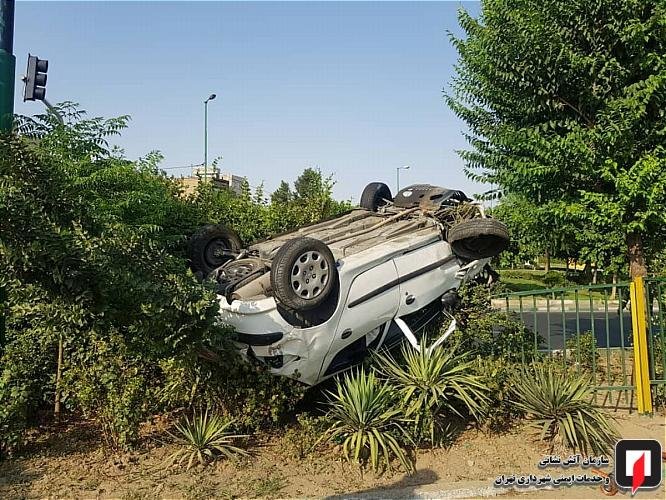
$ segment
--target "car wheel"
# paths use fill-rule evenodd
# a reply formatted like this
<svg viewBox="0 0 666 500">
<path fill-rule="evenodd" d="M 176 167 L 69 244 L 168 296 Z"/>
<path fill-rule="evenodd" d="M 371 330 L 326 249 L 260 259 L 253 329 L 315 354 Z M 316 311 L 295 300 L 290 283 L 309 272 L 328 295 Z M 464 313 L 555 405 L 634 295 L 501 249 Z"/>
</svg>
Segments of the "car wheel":
<svg viewBox="0 0 666 500">
<path fill-rule="evenodd" d="M 473 219 L 465 220 L 455 225 L 448 230 L 447 239 L 454 253 L 461 258 L 472 260 L 495 257 L 508 247 L 510 240 L 508 230 L 504 224 L 494 219 L 484 218 Z"/>
<path fill-rule="evenodd" d="M 390 189 L 385 183 L 375 182 L 367 185 L 363 191 L 360 201 L 360 207 L 364 208 L 371 211 L 378 211 L 376 210 L 388 202 L 393 200 Z"/>
<path fill-rule="evenodd" d="M 265 262 L 260 259 L 254 258 L 244 258 L 233 262 L 229 262 L 213 271 L 210 276 L 219 284 L 218 292 L 228 297 L 234 291 L 249 283 L 264 273 L 268 270 Z"/>
<path fill-rule="evenodd" d="M 234 257 L 242 248 L 242 243 L 238 235 L 230 229 L 220 225 L 208 225 L 203 227 L 190 238 L 188 249 L 188 256 L 190 260 L 191 266 L 195 274 L 201 273 L 202 276 L 207 276 L 213 271 Z"/>
<path fill-rule="evenodd" d="M 338 276 L 334 258 L 328 246 L 320 240 L 305 237 L 287 241 L 277 252 L 271 266 L 271 284 L 276 300 L 288 308 L 295 310 L 310 310 L 316 308 L 326 302 L 337 282 Z"/>
</svg>

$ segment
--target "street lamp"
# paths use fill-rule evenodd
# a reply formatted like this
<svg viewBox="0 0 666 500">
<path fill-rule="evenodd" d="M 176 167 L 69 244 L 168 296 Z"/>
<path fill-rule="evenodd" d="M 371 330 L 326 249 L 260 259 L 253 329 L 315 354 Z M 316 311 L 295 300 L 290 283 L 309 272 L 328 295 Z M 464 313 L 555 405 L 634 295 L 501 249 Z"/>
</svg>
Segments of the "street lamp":
<svg viewBox="0 0 666 500">
<path fill-rule="evenodd" d="M 410 169 L 410 166 L 403 166 L 401 167 L 396 167 L 396 173 L 397 185 L 397 189 L 396 193 L 400 191 L 400 185 L 399 174 L 400 170 L 406 170 Z"/>
<path fill-rule="evenodd" d="M 207 180 L 207 168 L 208 146 L 208 136 L 207 129 L 208 117 L 207 108 L 208 102 L 216 98 L 216 94 L 212 94 L 204 101 L 205 112 L 205 116 L 204 139 L 204 181 Z"/>
</svg>

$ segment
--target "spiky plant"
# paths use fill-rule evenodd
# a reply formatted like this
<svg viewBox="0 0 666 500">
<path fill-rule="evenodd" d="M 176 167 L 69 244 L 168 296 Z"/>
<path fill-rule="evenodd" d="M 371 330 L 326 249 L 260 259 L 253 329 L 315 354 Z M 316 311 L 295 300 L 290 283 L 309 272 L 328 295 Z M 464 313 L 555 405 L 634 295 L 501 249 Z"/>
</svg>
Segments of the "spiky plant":
<svg viewBox="0 0 666 500">
<path fill-rule="evenodd" d="M 186 415 L 182 421 L 176 424 L 178 435 L 171 434 L 180 445 L 179 449 L 168 457 L 168 461 L 173 464 L 182 465 L 186 460 L 188 470 L 194 465 L 195 461 L 203 465 L 213 461 L 221 455 L 232 460 L 238 456 L 248 456 L 247 451 L 232 444 L 238 439 L 248 437 L 244 435 L 237 435 L 231 434 L 227 431 L 234 421 L 227 420 L 216 414 L 210 414 L 208 410 L 203 413 L 196 411 L 191 419 Z"/>
<path fill-rule="evenodd" d="M 523 369 L 514 377 L 512 402 L 519 409 L 525 412 L 531 425 L 540 431 L 540 439 L 549 442 L 551 454 L 558 444 L 575 451 L 598 454 L 607 453 L 612 449 L 618 438 L 618 433 L 606 414 L 594 406 L 592 399 L 592 384 L 588 376 L 558 370 L 550 365 L 536 365 L 529 369 Z"/>
<path fill-rule="evenodd" d="M 389 353 L 380 353 L 376 356 L 380 372 L 385 375 L 396 389 L 406 418 L 412 420 L 416 438 L 423 441 L 426 431 L 432 444 L 439 444 L 444 436 L 443 432 L 451 422 L 451 417 L 465 419 L 464 413 L 468 412 L 476 417 L 481 415 L 488 401 L 486 394 L 487 390 L 479 376 L 475 374 L 473 361 L 469 360 L 467 354 L 456 353 L 456 348 L 447 348 L 439 346 L 431 350 L 424 347 L 418 351 L 410 345 L 404 344 L 401 350 L 401 356 L 398 360 Z M 427 339 L 422 344 L 427 345 Z"/>
<path fill-rule="evenodd" d="M 328 393 L 328 402 L 330 406 L 328 416 L 333 422 L 322 438 L 329 441 L 338 442 L 342 439 L 342 453 L 345 460 L 359 465 L 370 464 L 375 472 L 379 471 L 381 463 L 390 468 L 390 462 L 392 455 L 397 458 L 409 474 L 414 472 L 414 464 L 403 445 L 411 439 L 401 424 L 401 410 L 396 407 L 394 393 L 389 385 L 377 379 L 373 373 L 367 373 L 363 368 L 356 372 L 347 374 L 342 381 L 336 381 L 336 391 Z"/>
</svg>

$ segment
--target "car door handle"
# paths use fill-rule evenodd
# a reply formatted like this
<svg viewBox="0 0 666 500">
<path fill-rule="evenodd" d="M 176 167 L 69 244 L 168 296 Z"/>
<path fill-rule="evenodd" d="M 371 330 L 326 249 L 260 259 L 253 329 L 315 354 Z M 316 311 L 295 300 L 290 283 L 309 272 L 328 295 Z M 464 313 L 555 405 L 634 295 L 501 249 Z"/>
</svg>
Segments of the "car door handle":
<svg viewBox="0 0 666 500">
<path fill-rule="evenodd" d="M 409 305 L 413 304 L 415 300 L 415 296 L 413 295 L 408 295 L 405 301 L 407 305 Z"/>
<path fill-rule="evenodd" d="M 352 331 L 351 329 L 347 329 L 342 332 L 341 337 L 343 339 L 345 339 L 351 336 L 352 335 Z"/>
</svg>

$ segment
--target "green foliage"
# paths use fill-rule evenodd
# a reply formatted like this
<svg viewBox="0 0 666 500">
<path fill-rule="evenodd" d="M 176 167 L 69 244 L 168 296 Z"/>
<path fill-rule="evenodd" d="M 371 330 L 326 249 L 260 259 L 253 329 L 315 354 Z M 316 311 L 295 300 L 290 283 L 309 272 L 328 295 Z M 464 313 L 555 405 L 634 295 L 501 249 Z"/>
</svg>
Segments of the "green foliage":
<svg viewBox="0 0 666 500">
<path fill-rule="evenodd" d="M 369 463 L 374 471 L 378 471 L 382 462 L 385 467 L 390 467 L 391 457 L 395 456 L 410 475 L 414 470 L 414 465 L 403 445 L 411 440 L 402 424 L 400 408 L 396 407 L 396 397 L 390 385 L 377 379 L 373 373 L 362 368 L 357 372 L 345 375 L 342 381 L 336 380 L 336 392 L 328 392 L 330 409 L 327 416 L 333 421 L 332 425 L 322 437 L 331 441 L 342 440 L 342 455 L 346 461 L 362 465 Z"/>
<path fill-rule="evenodd" d="M 510 399 L 512 392 L 512 378 L 522 365 L 518 363 L 513 363 L 501 358 L 485 358 L 478 356 L 473 367 L 473 373 L 478 376 L 482 384 L 486 389 L 487 400 L 479 420 L 482 425 L 492 432 L 504 432 L 523 416 L 523 412 L 514 405 Z"/>
<path fill-rule="evenodd" d="M 447 427 L 454 416 L 464 420 L 468 415 L 479 417 L 487 401 L 486 389 L 479 377 L 473 373 L 474 362 L 469 360 L 467 353 L 458 354 L 455 348 L 439 346 L 431 350 L 423 347 L 418 351 L 408 344 L 403 344 L 400 359 L 396 360 L 390 353 L 377 353 L 378 368 L 387 378 L 389 382 L 396 390 L 404 416 L 413 426 L 412 434 L 420 444 L 427 441 L 438 446 L 446 436 Z M 427 345 L 427 340 L 422 340 L 422 346 Z"/>
<path fill-rule="evenodd" d="M 531 360 L 538 356 L 536 348 L 542 340 L 541 336 L 529 330 L 515 313 L 502 311 L 491 308 L 490 296 L 496 291 L 498 284 L 492 287 L 480 286 L 465 282 L 458 290 L 460 301 L 456 315 L 458 322 L 458 328 L 451 337 L 451 342 L 459 347 L 459 351 L 474 353 L 484 357 L 496 357 L 511 361 Z"/>
<path fill-rule="evenodd" d="M 198 284 L 175 249 L 171 252 L 178 231 L 176 214 L 188 212 L 174 181 L 158 175 L 143 163 L 132 165 L 106 146 L 106 138 L 116 133 L 123 121 L 84 120 L 65 126 L 53 126 L 39 118 L 22 126 L 27 136 L 7 136 L 0 139 L 0 232 L 0 259 L 4 271 L 0 283 L 8 291 L 7 336 L 1 364 L 6 388 L 0 394 L 0 400 L 5 401 L 16 391 L 24 396 L 22 410 L 14 412 L 27 420 L 3 424 L 16 429 L 29 424 L 37 410 L 53 400 L 57 340 L 62 335 L 65 351 L 62 393 L 68 407 L 77 407 L 90 416 L 98 416 L 110 432 L 109 441 L 125 447 L 136 437 L 136 427 L 150 405 L 140 403 L 145 377 L 152 378 L 155 361 L 165 355 L 173 355 L 215 333 L 217 308 L 214 292 Z M 142 200 L 151 208 L 142 208 Z"/>
<path fill-rule="evenodd" d="M 543 275 L 541 279 L 545 285 L 552 288 L 561 287 L 566 286 L 566 278 L 564 274 L 560 272 L 556 271 L 549 271 Z"/>
<path fill-rule="evenodd" d="M 666 181 L 665 114 L 663 103 L 666 97 L 666 4 L 658 0 L 597 1 L 575 0 L 564 2 L 557 0 L 485 0 L 478 20 L 461 10 L 459 20 L 465 36 L 450 38 L 459 54 L 457 73 L 447 100 L 454 112 L 466 122 L 470 131 L 466 136 L 472 148 L 461 153 L 471 178 L 497 185 L 505 194 L 516 195 L 537 206 L 545 206 L 559 221 L 580 228 L 594 239 L 589 258 L 606 265 L 620 254 L 617 244 L 625 244 L 630 251 L 633 272 L 641 272 L 640 252 L 653 245 L 663 249 L 662 229 L 665 224 Z"/>
<path fill-rule="evenodd" d="M 245 450 L 233 444 L 239 439 L 247 436 L 230 434 L 228 430 L 233 423 L 232 421 L 226 421 L 221 417 L 206 410 L 202 413 L 195 413 L 191 420 L 186 415 L 183 420 L 175 425 L 179 435 L 172 435 L 177 441 L 182 446 L 168 458 L 169 462 L 181 465 L 187 461 L 187 471 L 194 465 L 195 461 L 204 466 L 222 456 L 232 460 L 240 456 L 249 456 Z"/>
<path fill-rule="evenodd" d="M 206 401 L 212 408 L 235 421 L 238 428 L 245 431 L 256 431 L 263 428 L 269 428 L 286 423 L 305 393 L 306 386 L 296 381 L 281 377 L 276 377 L 263 367 L 250 364 L 241 359 L 232 345 L 223 340 L 213 345 L 215 355 L 213 360 L 202 359 L 193 352 L 188 356 L 162 361 L 162 367 L 165 371 L 165 383 L 159 397 L 166 407 L 193 407 L 197 401 Z"/>
<path fill-rule="evenodd" d="M 304 459 L 313 453 L 322 435 L 330 425 L 329 419 L 321 416 L 317 417 L 303 413 L 298 415 L 296 424 L 287 428 L 282 437 L 280 445 L 281 451 L 288 457 L 292 459 Z"/>
<path fill-rule="evenodd" d="M 236 196 L 232 191 L 215 189 L 210 185 L 201 183 L 191 199 L 197 210 L 197 218 L 208 223 L 220 223 L 235 229 L 246 243 L 328 218 L 351 209 L 350 203 L 334 201 L 332 197 L 333 181 L 331 177 L 325 178 L 317 171 L 307 169 L 299 179 L 304 178 L 300 184 L 301 195 L 291 192 L 285 181 L 271 197 L 271 204 L 264 199 L 263 188 L 259 186 L 253 196 L 246 181 L 241 196 Z"/>
<path fill-rule="evenodd" d="M 25 428 L 36 423 L 37 414 L 46 415 L 56 395 L 55 379 L 58 339 L 63 338 L 64 355 L 59 393 L 64 411 L 97 419 L 109 444 L 127 449 L 137 441 L 139 423 L 151 412 L 192 405 L 199 396 L 207 397 L 223 413 L 240 416 L 239 426 L 254 428 L 283 421 L 304 390 L 240 362 L 232 350 L 221 349 L 218 363 L 201 361 L 196 354 L 229 335 L 217 322 L 219 305 L 212 285 L 199 283 L 187 266 L 185 256 L 186 240 L 201 224 L 222 222 L 239 231 L 246 242 L 344 211 L 349 205 L 331 200 L 331 178 L 309 185 L 312 198 L 295 200 L 284 204 L 267 204 L 261 186 L 252 195 L 247 184 L 241 197 L 203 182 L 192 196 L 183 196 L 181 184 L 159 170 L 160 154 L 155 152 L 132 162 L 109 143 L 127 125 L 127 116 L 113 119 L 89 118 L 71 102 L 59 106 L 66 122 L 62 126 L 51 113 L 17 120 L 17 133 L 0 137 L 0 286 L 8 295 L 3 307 L 7 333 L 0 346 L 0 454 L 7 454 L 19 445 Z"/>
<path fill-rule="evenodd" d="M 289 184 L 283 180 L 277 190 L 271 194 L 271 204 L 286 204 L 292 201 L 293 195 L 290 188 Z"/>
<path fill-rule="evenodd" d="M 591 370 L 599 364 L 598 362 L 600 357 L 595 336 L 594 336 L 590 330 L 572 338 L 567 339 L 566 344 L 566 349 L 571 353 L 567 355 L 583 368 L 587 370 Z"/>
<path fill-rule="evenodd" d="M 512 400 L 516 407 L 527 414 L 528 423 L 540 431 L 539 437 L 549 443 L 551 454 L 556 446 L 563 446 L 568 449 L 598 455 L 608 453 L 613 447 L 618 438 L 618 433 L 603 411 L 595 407 L 592 401 L 592 385 L 588 376 L 554 370 L 554 366 L 544 366 L 536 365 L 531 369 L 522 370 L 513 380 L 514 392 Z"/>
</svg>

